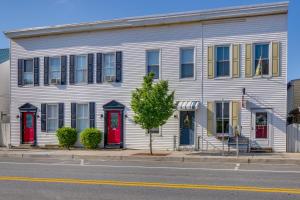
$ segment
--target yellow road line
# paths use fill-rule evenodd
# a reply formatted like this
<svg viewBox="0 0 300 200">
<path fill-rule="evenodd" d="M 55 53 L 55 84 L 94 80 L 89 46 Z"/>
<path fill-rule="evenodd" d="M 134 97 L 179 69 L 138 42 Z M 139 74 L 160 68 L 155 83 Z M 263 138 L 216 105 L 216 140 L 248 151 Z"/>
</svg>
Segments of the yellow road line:
<svg viewBox="0 0 300 200">
<path fill-rule="evenodd" d="M 105 180 L 90 180 L 86 179 L 54 178 L 41 178 L 27 177 L 5 176 L 0 176 L 0 181 L 11 181 L 32 182 L 55 183 L 75 184 L 98 185 L 122 186 L 133 187 L 146 187 L 161 188 L 184 189 L 212 190 L 227 191 L 239 191 L 254 192 L 277 193 L 300 194 L 300 188 L 270 188 L 264 187 L 242 186 L 229 186 L 211 185 L 189 184 L 172 184 L 168 183 L 150 182 L 129 182 L 125 181 Z"/>
</svg>

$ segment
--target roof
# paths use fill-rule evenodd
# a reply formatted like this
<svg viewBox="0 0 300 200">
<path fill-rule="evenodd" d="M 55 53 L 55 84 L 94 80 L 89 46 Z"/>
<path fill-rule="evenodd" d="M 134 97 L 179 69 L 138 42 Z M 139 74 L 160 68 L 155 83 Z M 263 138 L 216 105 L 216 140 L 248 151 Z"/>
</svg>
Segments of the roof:
<svg viewBox="0 0 300 200">
<path fill-rule="evenodd" d="M 300 79 L 294 79 L 290 81 L 289 81 L 287 85 L 287 89 L 288 89 L 293 85 L 296 83 L 294 82 L 298 82 L 299 84 L 300 80 Z"/>
<path fill-rule="evenodd" d="M 8 60 L 9 60 L 9 49 L 0 49 L 0 64 Z"/>
<path fill-rule="evenodd" d="M 288 14 L 288 2 L 278 2 L 276 3 L 269 3 L 234 7 L 230 7 L 218 9 L 202 10 L 198 11 L 182 12 L 169 14 L 159 15 L 154 15 L 139 17 L 134 17 L 110 20 L 99 21 L 93 22 L 73 24 L 69 24 L 52 26 L 38 27 L 14 30 L 3 32 L 7 37 L 11 39 L 29 37 L 48 35 L 62 34 L 67 33 L 72 33 L 101 30 L 130 28 L 139 27 L 152 26 L 183 23 L 200 22 L 215 20 L 235 18 L 253 16 L 269 15 L 280 14 Z"/>
</svg>

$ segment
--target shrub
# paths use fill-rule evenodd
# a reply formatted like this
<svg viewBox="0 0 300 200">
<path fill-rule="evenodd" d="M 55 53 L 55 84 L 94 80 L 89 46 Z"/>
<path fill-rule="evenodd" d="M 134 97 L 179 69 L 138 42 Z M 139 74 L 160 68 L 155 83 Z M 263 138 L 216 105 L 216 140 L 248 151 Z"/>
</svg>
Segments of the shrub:
<svg viewBox="0 0 300 200">
<path fill-rule="evenodd" d="M 90 149 L 96 149 L 98 145 L 101 141 L 102 137 L 101 131 L 95 128 L 87 128 L 81 132 L 80 135 L 80 140 L 82 144 L 83 144 L 85 148 Z"/>
<path fill-rule="evenodd" d="M 74 145 L 77 140 L 77 133 L 76 129 L 68 127 L 62 127 L 64 128 L 60 128 L 56 131 L 56 135 L 58 139 L 59 143 L 60 146 L 66 148 L 70 149 L 69 148 Z"/>
</svg>

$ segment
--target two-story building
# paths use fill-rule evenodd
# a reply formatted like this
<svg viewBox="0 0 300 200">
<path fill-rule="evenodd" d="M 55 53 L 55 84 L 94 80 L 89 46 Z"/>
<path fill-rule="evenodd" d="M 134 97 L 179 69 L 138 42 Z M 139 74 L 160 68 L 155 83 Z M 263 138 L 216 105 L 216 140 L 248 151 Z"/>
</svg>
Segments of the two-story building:
<svg viewBox="0 0 300 200">
<path fill-rule="evenodd" d="M 75 24 L 24 29 L 4 32 L 11 42 L 11 145 L 16 146 L 26 143 L 37 145 L 57 144 L 55 133 L 58 127 L 67 126 L 76 128 L 79 132 L 87 127 L 96 127 L 104 132 L 103 147 L 114 146 L 123 148 L 148 149 L 149 135 L 133 121 L 133 113 L 130 107 L 131 94 L 134 89 L 140 87 L 144 76 L 152 70 L 157 80 L 168 80 L 170 89 L 175 91 L 177 109 L 165 125 L 151 130 L 155 135 L 153 143 L 154 149 L 174 149 L 174 138 L 178 138 L 175 145 L 181 148 L 195 148 L 198 144 L 202 148 L 218 148 L 223 146 L 219 136 L 230 136 L 238 130 L 242 135 L 250 139 L 252 147 L 271 148 L 275 151 L 281 152 L 286 151 L 286 132 L 287 32 L 288 4 L 284 2 L 239 7 L 130 18 Z"/>
</svg>

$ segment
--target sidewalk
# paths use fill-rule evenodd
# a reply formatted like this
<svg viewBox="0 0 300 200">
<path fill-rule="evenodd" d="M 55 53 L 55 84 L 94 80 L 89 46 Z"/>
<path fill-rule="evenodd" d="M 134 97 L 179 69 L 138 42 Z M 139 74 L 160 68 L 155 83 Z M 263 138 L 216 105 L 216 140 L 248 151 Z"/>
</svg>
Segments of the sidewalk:
<svg viewBox="0 0 300 200">
<path fill-rule="evenodd" d="M 233 152 L 229 155 L 222 156 L 221 153 L 189 151 L 154 151 L 154 156 L 147 155 L 149 151 L 145 150 L 112 150 L 102 150 L 104 149 L 96 150 L 88 150 L 78 149 L 70 150 L 36 149 L 14 149 L 0 148 L 0 162 L 3 157 L 16 158 L 46 158 L 69 159 L 88 159 L 95 160 L 99 159 L 104 160 L 117 160 L 140 161 L 166 161 L 189 162 L 222 162 L 255 163 L 285 164 L 295 164 L 300 165 L 300 153 L 262 153 L 240 154 L 238 158 Z"/>
</svg>

